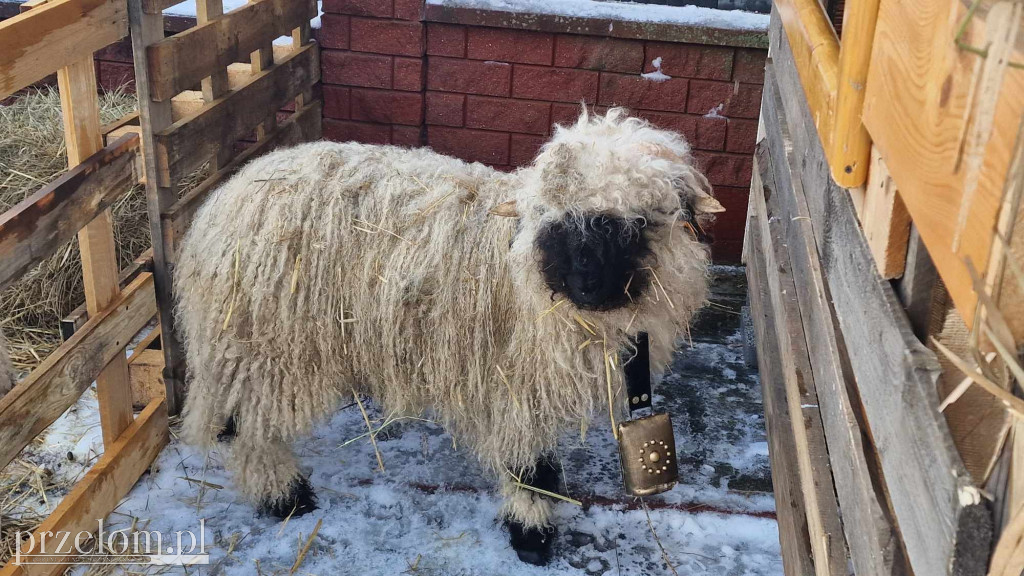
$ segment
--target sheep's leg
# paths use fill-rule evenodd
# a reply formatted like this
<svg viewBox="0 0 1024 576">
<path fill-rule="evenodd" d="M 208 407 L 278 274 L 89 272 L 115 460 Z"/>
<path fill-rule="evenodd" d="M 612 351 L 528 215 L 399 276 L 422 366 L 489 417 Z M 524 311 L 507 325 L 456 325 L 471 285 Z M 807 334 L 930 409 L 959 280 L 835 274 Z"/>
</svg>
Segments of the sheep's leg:
<svg viewBox="0 0 1024 576">
<path fill-rule="evenodd" d="M 507 479 L 502 482 L 502 492 L 506 499 L 505 508 L 506 519 L 505 524 L 509 531 L 511 545 L 521 561 L 536 565 L 545 565 L 551 558 L 552 545 L 557 532 L 550 522 L 552 508 L 550 499 L 537 492 L 517 486 Z M 532 477 L 522 477 L 523 483 L 539 489 L 554 493 L 560 493 L 560 475 L 553 455 L 546 455 L 539 459 Z"/>
<path fill-rule="evenodd" d="M 308 480 L 299 470 L 297 460 L 289 445 L 281 440 L 257 438 L 245 433 L 244 426 L 238 433 L 232 445 L 231 466 L 233 470 L 236 485 L 242 494 L 257 505 L 259 512 L 281 518 L 301 516 L 316 509 L 316 496 Z"/>
</svg>

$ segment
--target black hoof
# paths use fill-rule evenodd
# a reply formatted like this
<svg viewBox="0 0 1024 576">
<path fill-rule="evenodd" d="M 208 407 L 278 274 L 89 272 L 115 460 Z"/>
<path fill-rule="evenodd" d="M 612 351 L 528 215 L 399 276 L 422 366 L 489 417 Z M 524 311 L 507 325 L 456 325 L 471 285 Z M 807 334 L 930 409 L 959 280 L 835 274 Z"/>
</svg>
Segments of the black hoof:
<svg viewBox="0 0 1024 576">
<path fill-rule="evenodd" d="M 523 562 L 539 566 L 546 566 L 551 559 L 553 544 L 557 532 L 554 527 L 538 528 L 526 528 L 521 523 L 506 519 L 506 525 L 509 529 L 511 546 L 516 552 L 519 559 Z"/>
<path fill-rule="evenodd" d="M 317 509 L 317 497 L 307 478 L 300 478 L 293 481 L 286 496 L 276 500 L 263 502 L 258 508 L 263 515 L 269 515 L 282 519 L 290 517 L 294 518 L 302 516 Z"/>
<path fill-rule="evenodd" d="M 236 436 L 236 425 L 234 417 L 232 416 L 227 419 L 223 428 L 218 434 L 217 439 L 220 442 L 226 442 L 232 439 Z"/>
</svg>

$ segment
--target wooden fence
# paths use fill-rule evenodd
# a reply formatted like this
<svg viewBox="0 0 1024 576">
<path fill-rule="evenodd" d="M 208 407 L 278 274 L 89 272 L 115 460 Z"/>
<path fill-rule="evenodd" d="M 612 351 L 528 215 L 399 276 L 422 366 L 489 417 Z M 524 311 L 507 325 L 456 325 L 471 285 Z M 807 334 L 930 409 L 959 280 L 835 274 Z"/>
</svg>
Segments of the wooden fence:
<svg viewBox="0 0 1024 576">
<path fill-rule="evenodd" d="M 154 242 L 154 274 L 160 313 L 165 367 L 163 371 L 170 413 L 180 411 L 185 371 L 183 352 L 174 332 L 172 287 L 171 283 L 177 246 L 198 206 L 212 190 L 248 160 L 274 148 L 320 137 L 321 105 L 311 92 L 320 75 L 318 46 L 310 40 L 310 20 L 317 14 L 316 0 L 258 0 L 225 14 L 220 0 L 197 0 L 197 26 L 165 38 L 162 11 L 180 0 L 129 0 L 128 6 L 140 107 L 141 131 L 146 160 L 148 204 Z M 182 194 L 183 182 L 200 169 L 205 176 L 198 186 Z M 237 143 L 253 135 L 255 142 L 236 155 Z M 290 46 L 274 46 L 273 41 L 283 36 L 291 36 Z M 279 110 L 290 106 L 295 111 L 278 123 Z"/>
<path fill-rule="evenodd" d="M 123 289 L 119 288 L 116 250 L 109 207 L 138 181 L 142 164 L 139 136 L 128 134 L 104 147 L 101 131 L 93 53 L 127 34 L 126 5 L 115 0 L 57 0 L 34 3 L 32 9 L 0 23 L 0 99 L 57 72 L 70 170 L 0 216 L 0 288 L 5 287 L 77 235 L 81 254 L 88 321 L 0 402 L 0 467 L 5 466 L 36 436 L 78 400 L 95 380 L 105 453 L 36 531 L 35 544 L 22 550 L 22 554 L 47 555 L 54 564 L 23 566 L 7 563 L 0 574 L 57 574 L 65 569 L 60 563 L 73 559 L 71 545 L 51 539 L 44 545 L 40 533 L 93 531 L 97 520 L 110 513 L 164 446 L 168 436 L 166 404 L 161 396 L 151 401 L 136 418 L 133 413 L 125 346 L 157 313 L 153 276 L 143 271 Z"/>
</svg>

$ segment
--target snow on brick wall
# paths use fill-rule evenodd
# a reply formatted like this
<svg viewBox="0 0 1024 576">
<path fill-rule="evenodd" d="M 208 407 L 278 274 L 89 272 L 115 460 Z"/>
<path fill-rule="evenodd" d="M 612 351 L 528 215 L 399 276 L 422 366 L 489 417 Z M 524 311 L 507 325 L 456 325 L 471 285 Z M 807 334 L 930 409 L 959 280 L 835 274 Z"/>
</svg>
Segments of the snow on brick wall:
<svg viewBox="0 0 1024 576">
<path fill-rule="evenodd" d="M 528 25 L 516 24 L 522 13 L 510 14 L 509 22 L 486 20 L 483 26 L 472 10 L 466 13 L 466 24 L 451 16 L 439 23 L 433 11 L 464 0 L 434 0 L 426 6 L 415 0 L 325 0 L 321 32 L 325 138 L 411 146 L 428 145 L 437 151 L 507 170 L 530 162 L 555 125 L 571 122 L 578 116 L 581 102 L 600 111 L 614 105 L 626 106 L 657 125 L 684 133 L 728 212 L 715 223 L 713 253 L 719 262 L 739 261 L 759 110 L 766 53 L 764 49 L 561 32 L 551 23 L 565 20 L 553 15 L 546 21 L 530 13 Z M 737 17 L 732 28 L 758 27 L 761 15 L 700 9 L 703 17 Z M 590 30 L 624 25 L 590 18 Z M 506 0 L 487 0 L 491 10 Z M 566 5 L 590 0 L 561 0 Z M 657 6 L 658 11 L 678 8 Z"/>
</svg>

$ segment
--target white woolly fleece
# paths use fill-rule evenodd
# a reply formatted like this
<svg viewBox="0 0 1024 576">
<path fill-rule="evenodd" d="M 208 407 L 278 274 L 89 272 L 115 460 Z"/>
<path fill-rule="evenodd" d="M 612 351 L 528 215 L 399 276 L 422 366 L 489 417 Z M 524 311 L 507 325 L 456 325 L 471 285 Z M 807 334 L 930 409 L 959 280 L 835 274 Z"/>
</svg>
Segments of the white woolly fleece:
<svg viewBox="0 0 1024 576">
<path fill-rule="evenodd" d="M 560 128 L 531 165 L 509 174 L 421 149 L 319 142 L 277 151 L 253 161 L 209 197 L 185 237 L 175 271 L 178 328 L 186 348 L 190 383 L 183 428 L 188 440 L 209 447 L 228 416 L 235 414 L 239 443 L 248 453 L 235 458 L 240 489 L 253 499 L 281 497 L 298 470 L 285 444 L 306 433 L 355 392 L 373 396 L 387 413 L 417 415 L 429 411 L 492 471 L 532 470 L 538 455 L 554 448 L 562 431 L 575 430 L 608 408 L 609 379 L 618 416 L 623 410 L 622 371 L 616 356 L 638 331 L 650 333 L 652 370 L 663 370 L 693 314 L 706 300 L 709 258 L 706 247 L 694 240 L 680 219 L 684 205 L 710 198 L 707 180 L 694 168 L 688 144 L 679 136 L 613 109 L 604 116 L 583 115 L 573 127 Z M 569 214 L 581 219 L 598 213 L 646 220 L 652 276 L 646 293 L 622 309 L 598 312 L 580 310 L 545 287 L 534 243 L 540 228 Z M 516 200 L 520 220 L 488 214 L 494 206 Z M 542 511 L 523 512 L 531 524 L 545 523 L 548 506 Z"/>
</svg>

